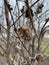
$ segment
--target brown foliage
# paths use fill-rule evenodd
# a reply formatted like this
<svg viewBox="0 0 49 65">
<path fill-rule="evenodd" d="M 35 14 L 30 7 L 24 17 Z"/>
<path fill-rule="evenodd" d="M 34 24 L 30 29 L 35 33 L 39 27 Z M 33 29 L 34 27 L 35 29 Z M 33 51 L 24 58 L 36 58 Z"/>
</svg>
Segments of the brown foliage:
<svg viewBox="0 0 49 65">
<path fill-rule="evenodd" d="M 0 51 L 0 56 L 4 56 L 4 53 Z"/>
<path fill-rule="evenodd" d="M 35 58 L 38 62 L 43 62 L 43 58 L 44 58 L 42 54 L 37 54 Z"/>
<path fill-rule="evenodd" d="M 28 26 L 23 26 L 19 28 L 18 31 L 21 37 L 25 39 L 26 40 L 30 40 L 32 36 L 32 32 L 30 27 Z"/>
</svg>

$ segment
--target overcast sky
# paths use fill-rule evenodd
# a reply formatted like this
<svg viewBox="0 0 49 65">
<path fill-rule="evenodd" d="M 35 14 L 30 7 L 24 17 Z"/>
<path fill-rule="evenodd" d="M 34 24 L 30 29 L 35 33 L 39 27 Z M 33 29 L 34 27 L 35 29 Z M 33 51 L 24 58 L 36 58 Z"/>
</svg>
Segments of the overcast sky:
<svg viewBox="0 0 49 65">
<path fill-rule="evenodd" d="M 49 10 L 49 0 L 40 0 L 44 2 L 44 5 L 43 12 L 47 10 L 48 8 Z M 15 0 L 9 0 L 11 5 L 14 6 L 15 6 L 16 3 Z M 19 1 L 19 8 L 21 9 L 24 4 L 24 3 Z M 0 0 L 0 7 L 2 7 L 3 3 L 3 0 Z M 48 11 L 46 16 L 45 14 L 45 18 L 48 17 L 49 17 L 49 13 Z M 34 3 L 36 0 L 33 0 Z M 0 14 L 1 12 L 1 8 L 0 9 Z M 48 22 L 48 24 L 49 24 L 49 23 Z"/>
</svg>

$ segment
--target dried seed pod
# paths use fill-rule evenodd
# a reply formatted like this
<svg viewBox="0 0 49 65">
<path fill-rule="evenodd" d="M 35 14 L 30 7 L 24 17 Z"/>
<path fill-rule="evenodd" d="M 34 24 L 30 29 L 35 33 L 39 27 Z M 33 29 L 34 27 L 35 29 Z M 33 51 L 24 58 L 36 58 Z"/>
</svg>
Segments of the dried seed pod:
<svg viewBox="0 0 49 65">
<path fill-rule="evenodd" d="M 29 13 L 27 8 L 25 16 L 27 18 L 29 18 Z M 24 10 L 24 5 L 22 9 L 21 8 L 21 13 L 24 13 L 25 9 Z M 30 9 L 31 13 L 31 14 L 33 18 L 33 12 L 31 8 Z"/>
<path fill-rule="evenodd" d="M 4 53 L 0 51 L 0 56 L 4 56 Z"/>
<path fill-rule="evenodd" d="M 39 62 L 43 62 L 43 58 L 44 58 L 42 54 L 37 54 L 35 57 L 35 59 Z"/>
<path fill-rule="evenodd" d="M 28 18 L 29 18 L 29 14 L 28 9 L 27 9 L 25 17 Z M 31 13 L 32 18 L 34 14 L 33 13 L 32 9 L 30 9 Z"/>
<path fill-rule="evenodd" d="M 37 9 L 36 12 L 38 14 L 42 12 L 42 8 L 45 6 L 42 4 L 40 4 Z"/>
<path fill-rule="evenodd" d="M 7 6 L 9 10 L 9 11 L 13 10 L 13 9 L 10 4 L 7 4 Z"/>
<path fill-rule="evenodd" d="M 18 31 L 21 37 L 25 39 L 26 40 L 30 40 L 32 36 L 32 32 L 29 26 L 23 26 L 19 28 Z"/>
<path fill-rule="evenodd" d="M 24 5 L 22 9 L 21 8 L 21 13 L 24 13 Z"/>
</svg>

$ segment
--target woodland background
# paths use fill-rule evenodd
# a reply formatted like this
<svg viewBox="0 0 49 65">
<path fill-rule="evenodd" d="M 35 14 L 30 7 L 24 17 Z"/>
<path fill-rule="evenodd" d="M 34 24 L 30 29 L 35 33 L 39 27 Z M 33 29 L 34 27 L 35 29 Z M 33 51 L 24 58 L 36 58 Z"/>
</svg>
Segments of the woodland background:
<svg viewBox="0 0 49 65">
<path fill-rule="evenodd" d="M 40 54 L 41 53 L 45 59 L 44 60 L 41 64 L 41 62 L 38 62 L 38 65 L 49 65 L 49 2 L 48 4 L 49 0 L 12 0 L 14 1 L 10 0 L 0 0 L 0 65 L 37 65 L 36 62 L 36 58 L 34 61 L 34 57 L 35 59 L 36 54 Z"/>
</svg>

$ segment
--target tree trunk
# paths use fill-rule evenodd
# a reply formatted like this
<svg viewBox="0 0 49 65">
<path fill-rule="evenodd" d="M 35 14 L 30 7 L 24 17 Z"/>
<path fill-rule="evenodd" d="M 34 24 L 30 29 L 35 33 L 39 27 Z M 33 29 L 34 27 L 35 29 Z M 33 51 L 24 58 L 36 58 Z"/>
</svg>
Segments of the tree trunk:
<svg viewBox="0 0 49 65">
<path fill-rule="evenodd" d="M 6 51 L 7 53 L 6 58 L 7 56 L 7 61 L 8 65 L 10 65 L 9 58 L 9 45 L 10 41 L 9 43 L 10 31 L 10 25 L 9 18 L 9 14 L 7 4 L 8 3 L 7 0 L 4 0 L 5 12 L 6 19 L 7 27 L 7 31 L 8 29 L 7 34 L 7 46 Z"/>
</svg>

